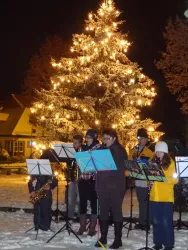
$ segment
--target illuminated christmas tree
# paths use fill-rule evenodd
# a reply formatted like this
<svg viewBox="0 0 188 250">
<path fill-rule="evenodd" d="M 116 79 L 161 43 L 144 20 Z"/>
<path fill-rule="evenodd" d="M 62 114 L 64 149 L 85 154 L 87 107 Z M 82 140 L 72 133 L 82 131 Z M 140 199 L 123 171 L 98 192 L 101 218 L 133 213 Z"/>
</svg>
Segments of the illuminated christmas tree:
<svg viewBox="0 0 188 250">
<path fill-rule="evenodd" d="M 140 109 L 144 106 L 150 106 L 156 94 L 155 90 L 153 86 L 154 82 L 142 73 L 142 71 L 137 64 L 132 62 L 127 58 L 126 53 L 130 45 L 127 39 L 127 35 L 123 34 L 119 31 L 119 27 L 123 22 L 118 20 L 120 12 L 116 9 L 113 0 L 103 1 L 96 14 L 90 12 L 86 24 L 85 34 L 77 34 L 73 35 L 73 44 L 70 50 L 73 54 L 72 58 L 62 58 L 60 62 L 52 61 L 52 66 L 57 69 L 57 75 L 51 79 L 52 87 L 51 91 L 42 90 L 38 93 L 39 97 L 39 101 L 35 103 L 31 111 L 40 125 L 42 124 L 45 129 L 53 132 L 54 137 L 57 132 L 64 135 L 67 140 L 71 139 L 75 133 L 79 133 L 83 134 L 89 127 L 101 130 L 106 127 L 111 127 L 117 130 L 121 141 L 125 146 L 132 147 L 135 143 L 137 129 L 143 127 L 147 129 L 151 137 L 156 141 L 161 134 L 155 130 L 160 124 L 156 124 L 150 119 L 140 120 Z"/>
</svg>

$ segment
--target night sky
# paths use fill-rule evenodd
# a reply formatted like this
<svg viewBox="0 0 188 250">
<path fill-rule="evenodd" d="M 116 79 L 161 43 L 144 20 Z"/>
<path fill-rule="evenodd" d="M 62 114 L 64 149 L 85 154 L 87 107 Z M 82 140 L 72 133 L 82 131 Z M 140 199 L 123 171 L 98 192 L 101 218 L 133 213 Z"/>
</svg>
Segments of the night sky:
<svg viewBox="0 0 188 250">
<path fill-rule="evenodd" d="M 73 33 L 83 33 L 85 25 L 84 21 L 87 17 L 90 11 L 95 11 L 98 7 L 100 0 L 55 0 L 51 1 L 47 0 L 6 0 L 0 2 L 0 11 L 1 37 L 0 41 L 1 49 L 1 65 L 0 69 L 1 83 L 1 87 L 0 96 L 5 96 L 11 93 L 19 93 L 21 84 L 23 83 L 25 74 L 29 66 L 29 62 L 33 54 L 36 53 L 47 36 L 56 34 L 63 37 L 65 41 L 70 41 Z M 186 8 L 184 0 L 115 0 L 117 8 L 122 12 L 121 19 L 127 21 L 121 26 L 121 30 L 129 34 L 128 38 L 133 44 L 129 50 L 128 57 L 132 60 L 138 63 L 143 68 L 145 73 L 155 81 L 158 95 L 150 109 L 145 111 L 145 115 L 149 116 L 156 121 L 160 121 L 163 123 L 161 130 L 165 131 L 167 137 L 180 138 L 182 134 L 181 128 L 182 118 L 180 110 L 180 105 L 175 101 L 175 97 L 171 95 L 165 86 L 164 80 L 162 75 L 156 68 L 154 64 L 154 59 L 159 59 L 159 51 L 165 50 L 165 46 L 162 34 L 167 23 L 168 18 L 178 15 L 182 17 Z"/>
</svg>

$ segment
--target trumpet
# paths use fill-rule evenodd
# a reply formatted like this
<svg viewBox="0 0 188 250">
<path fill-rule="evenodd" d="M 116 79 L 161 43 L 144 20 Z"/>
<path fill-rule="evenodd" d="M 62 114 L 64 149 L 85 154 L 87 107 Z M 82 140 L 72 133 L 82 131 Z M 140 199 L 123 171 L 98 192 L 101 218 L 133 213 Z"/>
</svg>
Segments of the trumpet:
<svg viewBox="0 0 188 250">
<path fill-rule="evenodd" d="M 48 180 L 39 190 L 35 191 L 35 195 L 34 196 L 30 196 L 29 201 L 30 203 L 35 204 L 36 204 L 36 201 L 37 203 L 40 199 L 48 197 L 47 196 L 45 192 L 45 189 L 48 185 L 52 183 L 52 180 Z"/>
</svg>

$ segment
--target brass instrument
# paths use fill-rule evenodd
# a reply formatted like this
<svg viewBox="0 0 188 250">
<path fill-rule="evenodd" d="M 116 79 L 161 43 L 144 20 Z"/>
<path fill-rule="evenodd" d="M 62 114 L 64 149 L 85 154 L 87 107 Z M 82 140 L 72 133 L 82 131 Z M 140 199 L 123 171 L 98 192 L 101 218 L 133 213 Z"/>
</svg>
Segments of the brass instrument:
<svg viewBox="0 0 188 250">
<path fill-rule="evenodd" d="M 46 187 L 53 182 L 51 181 L 53 180 L 48 180 L 39 190 L 35 191 L 35 195 L 34 196 L 30 196 L 29 201 L 30 202 L 33 204 L 37 204 L 35 203 L 37 202 L 41 199 L 43 198 L 47 198 L 45 197 L 47 196 L 45 192 L 45 187 Z"/>
</svg>

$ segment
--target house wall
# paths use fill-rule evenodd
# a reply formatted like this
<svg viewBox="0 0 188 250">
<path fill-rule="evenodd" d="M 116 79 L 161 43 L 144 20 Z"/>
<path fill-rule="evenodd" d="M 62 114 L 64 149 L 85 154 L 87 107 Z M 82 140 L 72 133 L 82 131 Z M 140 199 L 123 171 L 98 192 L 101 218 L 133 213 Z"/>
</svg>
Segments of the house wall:
<svg viewBox="0 0 188 250">
<path fill-rule="evenodd" d="M 29 157 L 34 150 L 31 146 L 30 143 L 31 145 L 32 138 L 27 137 L 27 138 L 22 137 L 22 138 L 12 136 L 8 136 L 4 137 L 1 136 L 0 138 L 0 142 L 3 148 L 7 150 L 11 157 L 12 156 L 20 156 Z M 18 149 L 18 148 L 23 142 L 23 152 Z M 11 145 L 11 149 L 9 148 Z M 12 145 L 11 143 L 12 141 Z M 16 151 L 17 149 L 17 153 Z"/>
<path fill-rule="evenodd" d="M 29 122 L 30 110 L 29 108 L 25 108 L 13 131 L 12 130 L 12 135 L 6 136 L 0 135 L 0 140 L 2 147 L 6 149 L 12 157 L 13 156 L 22 156 L 29 157 L 33 151 L 33 149 L 30 144 L 31 144 L 32 138 L 36 135 L 33 130 L 35 128 Z"/>
</svg>

